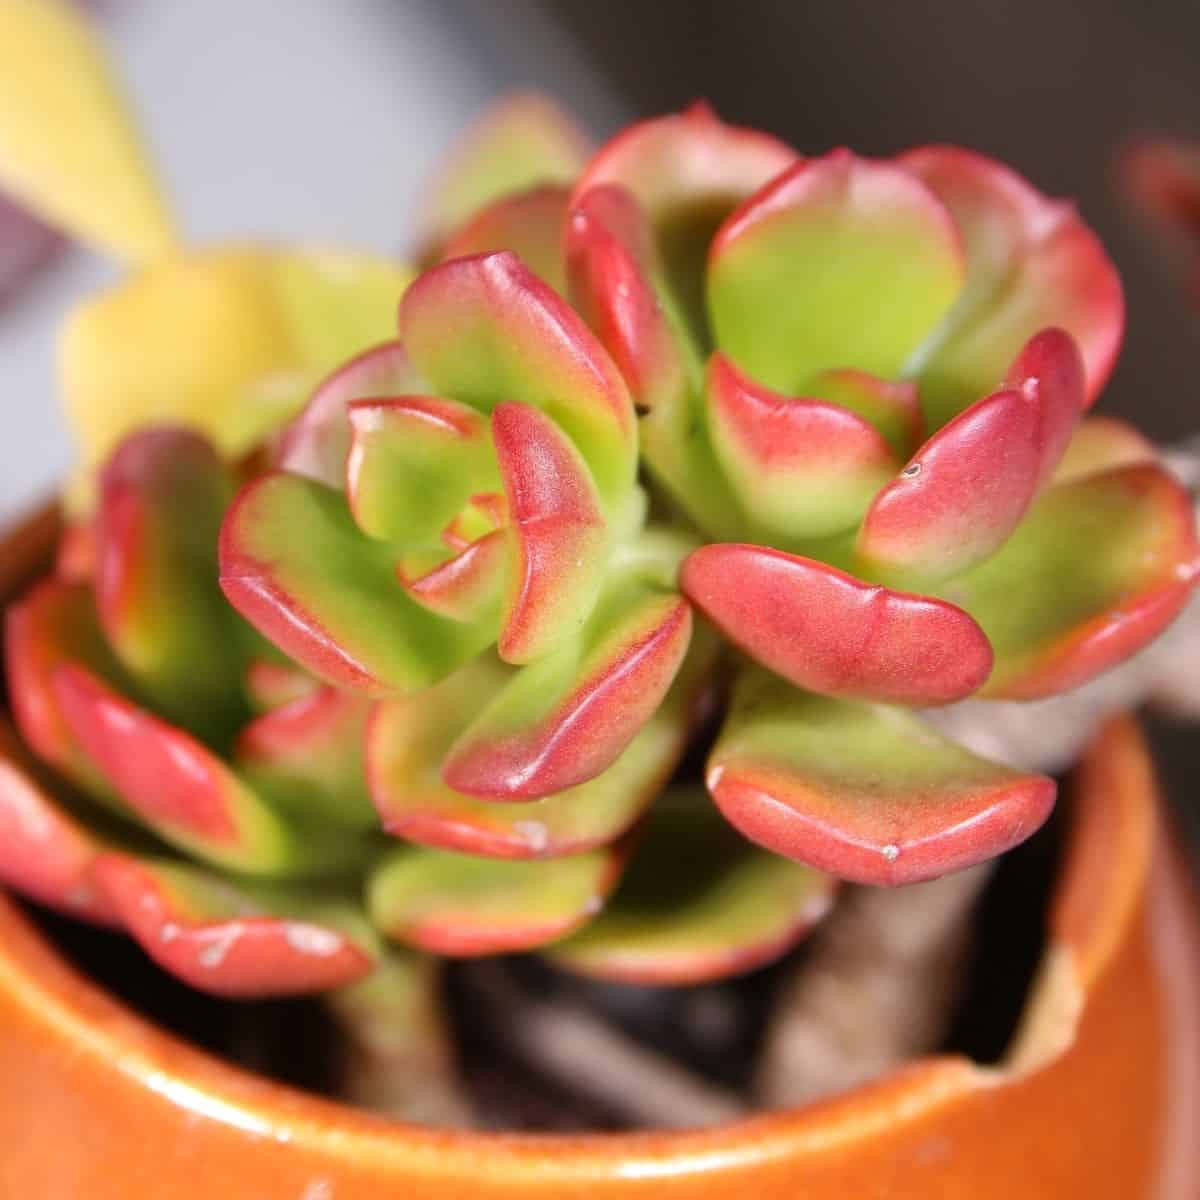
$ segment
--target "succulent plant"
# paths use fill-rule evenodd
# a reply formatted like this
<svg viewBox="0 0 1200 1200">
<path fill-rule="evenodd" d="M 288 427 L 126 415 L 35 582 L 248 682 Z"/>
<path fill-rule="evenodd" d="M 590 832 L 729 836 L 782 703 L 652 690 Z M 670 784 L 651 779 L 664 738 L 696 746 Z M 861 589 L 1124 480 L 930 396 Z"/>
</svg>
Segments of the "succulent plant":
<svg viewBox="0 0 1200 1200">
<path fill-rule="evenodd" d="M 157 962 L 196 987 L 233 996 L 325 991 L 356 1020 L 431 1028 L 433 960 L 538 949 L 561 968 L 604 979 L 671 985 L 725 977 L 779 956 L 824 915 L 839 879 L 890 885 L 938 876 L 994 856 L 1030 835 L 1051 811 L 1054 781 L 984 760 L 937 734 L 919 711 L 972 696 L 1032 698 L 1075 686 L 1142 647 L 1180 611 L 1195 581 L 1197 551 L 1189 499 L 1129 426 L 1087 417 L 1122 337 L 1121 285 L 1103 249 L 1077 215 L 990 159 L 943 146 L 876 161 L 842 151 L 807 159 L 768 135 L 724 125 L 704 106 L 634 126 L 589 157 L 572 125 L 539 100 L 515 100 L 480 126 L 435 194 L 421 273 L 368 257 L 251 248 L 179 249 L 90 44 L 57 5 L 18 2 L 16 27 L 29 44 L 65 43 L 84 69 L 56 75 L 60 101 L 109 153 L 95 211 L 77 212 L 80 157 L 33 155 L 34 135 L 0 103 L 0 175 L 23 180 L 42 208 L 141 265 L 69 321 L 63 386 L 84 457 L 58 568 L 8 611 L 6 657 L 15 725 L 0 748 L 0 877 L 38 901 L 129 931 Z M 679 768 L 687 750 L 707 751 L 706 787 Z"/>
</svg>

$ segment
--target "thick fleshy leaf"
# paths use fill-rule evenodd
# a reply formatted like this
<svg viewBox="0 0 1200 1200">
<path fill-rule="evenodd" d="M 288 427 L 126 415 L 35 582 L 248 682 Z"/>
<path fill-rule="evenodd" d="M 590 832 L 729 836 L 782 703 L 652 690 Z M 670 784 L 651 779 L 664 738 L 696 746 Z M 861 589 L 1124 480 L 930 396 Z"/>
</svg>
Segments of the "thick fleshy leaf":
<svg viewBox="0 0 1200 1200">
<path fill-rule="evenodd" d="M 57 234 L 6 196 L 0 193 L 0 310 L 21 291 L 22 286 L 53 258 L 63 245 L 63 239 Z"/>
<path fill-rule="evenodd" d="M 809 382 L 805 390 L 811 397 L 827 401 L 858 415 L 874 427 L 900 459 L 906 459 L 920 442 L 923 424 L 917 386 L 909 381 L 889 381 L 853 368 L 836 368 L 819 373 Z"/>
<path fill-rule="evenodd" d="M 129 932 L 161 967 L 198 990 L 231 997 L 277 996 L 321 992 L 353 982 L 369 973 L 379 948 L 347 903 L 315 901 L 301 893 L 224 879 L 184 865 L 163 860 L 142 860 L 126 855 L 108 854 L 94 867 L 97 883 Z"/>
<path fill-rule="evenodd" d="M 707 104 L 700 102 L 682 112 L 639 122 L 623 130 L 592 157 L 575 187 L 575 198 L 602 184 L 616 184 L 630 191 L 656 227 L 668 224 L 684 210 L 729 208 L 797 161 L 797 152 L 769 134 L 723 123 Z"/>
<path fill-rule="evenodd" d="M 604 912 L 575 935 L 547 951 L 554 964 L 605 980 L 644 985 L 684 985 L 741 974 L 776 958 L 801 939 L 829 910 L 836 885 L 831 878 L 746 843 L 721 817 L 700 789 L 670 792 L 655 804 L 639 838 L 631 863 Z"/>
<path fill-rule="evenodd" d="M 494 409 L 491 434 L 508 504 L 508 538 L 513 560 L 504 607 L 504 622 L 499 641 L 500 656 L 510 663 L 526 663 L 541 657 L 579 630 L 597 601 L 611 540 L 600 499 L 586 463 L 562 431 L 547 416 L 526 404 L 506 403 Z"/>
<path fill-rule="evenodd" d="M 351 353 L 393 334 L 396 302 L 410 274 L 386 262 L 353 270 L 342 283 L 326 283 L 303 250 L 277 252 L 240 248 L 219 248 L 176 255 L 128 278 L 76 308 L 67 321 L 60 349 L 60 368 L 68 422 L 79 443 L 85 469 L 100 463 L 128 432 L 149 424 L 182 424 L 205 433 L 225 456 L 239 456 L 253 447 L 299 408 L 316 379 Z M 305 329 L 324 320 L 342 331 L 329 339 L 340 348 L 333 359 L 313 358 L 320 341 Z M 72 499 L 79 505 L 90 499 L 85 482 L 78 481 Z M 317 290 L 301 304 L 295 292 L 307 280 Z M 392 273 L 393 285 L 381 288 L 377 275 Z M 352 316 L 359 336 L 352 340 L 345 326 Z M 355 293 L 360 282 L 367 295 Z"/>
<path fill-rule="evenodd" d="M 1038 487 L 1053 475 L 1069 444 L 1086 404 L 1085 368 L 1079 349 L 1070 334 L 1059 328 L 1047 328 L 1032 337 L 1010 367 L 1004 382 L 1006 387 L 1020 391 L 1037 409 L 1039 421 L 1037 438 L 1039 451 Z"/>
<path fill-rule="evenodd" d="M 423 848 L 399 849 L 383 860 L 369 878 L 367 906 L 374 924 L 392 938 L 435 954 L 460 957 L 516 952 L 536 948 L 564 937 L 600 911 L 620 872 L 623 854 L 611 847 L 560 858 L 523 862 L 470 856 Z"/>
<path fill-rule="evenodd" d="M 439 256 L 444 260 L 505 250 L 516 253 L 534 273 L 562 294 L 566 292 L 566 276 L 563 251 L 563 229 L 570 192 L 566 186 L 543 185 L 527 191 L 505 196 L 475 214 L 447 240 Z"/>
<path fill-rule="evenodd" d="M 338 367 L 318 385 L 304 408 L 281 434 L 275 464 L 283 470 L 307 476 L 336 488 L 343 487 L 352 434 L 348 414 L 349 404 L 356 400 L 422 392 L 423 384 L 400 342 L 393 339 L 369 348 Z"/>
<path fill-rule="evenodd" d="M 289 825 L 200 742 L 126 700 L 81 666 L 59 666 L 54 675 L 55 695 L 70 731 L 128 806 L 157 834 L 188 852 L 228 868 L 250 874 L 272 875 L 311 872 L 344 866 L 351 857 L 352 845 L 327 836 L 307 837 Z"/>
<path fill-rule="evenodd" d="M 1141 464 L 1090 474 L 1045 491 L 1009 542 L 989 561 L 948 585 L 941 593 L 966 609 L 980 622 L 996 651 L 996 665 L 984 691 L 990 697 L 1030 699 L 1075 687 L 1129 656 L 1152 639 L 1176 616 L 1193 590 L 1199 563 L 1190 497 L 1182 487 L 1157 465 Z"/>
<path fill-rule="evenodd" d="M 653 284 L 656 254 L 649 223 L 630 192 L 618 185 L 604 184 L 578 195 L 566 224 L 566 256 L 571 299 L 624 374 L 639 409 L 663 415 L 662 409 L 675 409 L 686 402 L 688 383 L 685 359 Z"/>
<path fill-rule="evenodd" d="M 403 396 L 390 399 L 355 400 L 348 409 L 352 438 L 345 469 L 347 496 L 357 524 L 370 536 L 409 545 L 421 545 L 433 540 L 461 509 L 472 493 L 495 488 L 499 484 L 486 418 L 474 408 L 452 401 L 428 396 Z"/>
<path fill-rule="evenodd" d="M 974 403 L 934 434 L 919 450 L 896 479 L 876 497 L 859 533 L 858 550 L 863 566 L 874 575 L 894 583 L 927 585 L 967 570 L 992 555 L 1013 533 L 1039 488 L 1050 477 L 1064 453 L 1084 403 L 1083 363 L 1071 337 L 1060 330 L 1048 329 L 1031 339 L 1008 372 L 1004 389 Z"/>
<path fill-rule="evenodd" d="M 961 300 L 943 325 L 909 362 L 905 373 L 919 377 L 922 404 L 931 427 L 935 429 L 980 396 L 992 391 L 1024 343 L 1042 328 L 1060 327 L 1072 335 L 1081 352 L 1085 368 L 1087 402 L 1094 400 L 1112 368 L 1123 335 L 1124 309 L 1120 280 L 1102 245 L 1069 204 L 1045 197 L 1009 168 L 982 155 L 953 146 L 931 146 L 906 153 L 897 162 L 935 192 L 951 213 L 965 244 L 968 276 Z"/>
<path fill-rule="evenodd" d="M 55 672 L 66 663 L 82 663 L 109 680 L 121 675 L 101 632 L 90 587 L 49 578 L 37 584 L 5 612 L 5 657 L 9 698 L 21 737 L 41 759 L 93 794 L 103 796 L 110 790 L 95 766 L 77 742 L 61 710 L 54 686 Z"/>
<path fill-rule="evenodd" d="M 535 93 L 517 93 L 494 105 L 472 128 L 445 169 L 427 203 L 424 223 L 431 241 L 439 241 L 481 209 L 502 198 L 527 191 L 538 185 L 570 183 L 583 168 L 590 149 L 588 138 L 562 110 L 546 97 Z"/>
<path fill-rule="evenodd" d="M 812 375 L 831 368 L 854 367 L 892 379 L 952 306 L 962 286 L 965 265 L 957 233 L 946 209 L 923 183 L 893 164 L 857 158 L 846 150 L 798 164 L 745 202 L 725 221 L 712 244 L 708 275 L 708 304 L 717 344 L 743 368 L 766 385 L 789 394 L 801 394 Z"/>
<path fill-rule="evenodd" d="M 685 562 L 680 576 L 685 593 L 731 640 L 764 665 L 800 687 L 831 695 L 912 705 L 938 705 L 962 699 L 982 686 L 992 666 L 992 650 L 976 622 L 959 608 L 944 601 L 867 584 L 828 565 L 761 546 L 741 544 L 711 544 L 694 551 Z"/>
<path fill-rule="evenodd" d="M 1036 489 L 1040 455 L 1037 437 L 1038 411 L 1021 392 L 1005 388 L 975 403 L 933 435 L 888 486 L 879 492 L 863 522 L 856 545 L 861 566 L 874 577 L 909 586 L 927 585 L 958 573 L 989 557 L 1010 535 L 1026 511 Z"/>
<path fill-rule="evenodd" d="M 400 336 L 416 366 L 437 392 L 488 412 L 501 402 L 516 401 L 538 407 L 567 432 L 591 469 L 602 495 L 610 503 L 624 498 L 636 470 L 636 429 L 631 398 L 618 369 L 578 316 L 553 289 L 530 272 L 512 252 L 501 252 L 453 260 L 426 271 L 407 292 L 400 308 Z"/>
<path fill-rule="evenodd" d="M 747 514 L 775 540 L 790 541 L 834 535 L 856 526 L 877 490 L 887 481 L 898 465 L 886 441 L 867 421 L 851 412 L 823 401 L 781 395 L 742 373 L 725 355 L 717 352 L 709 362 L 706 388 L 707 416 L 715 453 Z"/>
<path fill-rule="evenodd" d="M 173 224 L 102 47 L 77 4 L 64 0 L 8 0 L 0 9 L 0 183 L 46 219 L 85 242 L 127 261 L 144 262 L 164 256 L 174 245 Z"/>
<path fill-rule="evenodd" d="M 796 161 L 797 152 L 779 140 L 760 131 L 724 124 L 705 103 L 695 103 L 686 111 L 637 123 L 618 134 L 593 157 L 575 186 L 573 205 L 593 188 L 611 183 L 629 191 L 651 224 L 672 301 L 685 316 L 697 346 L 708 345 L 704 304 L 704 272 L 708 247 L 714 232 L 736 205 Z"/>
<path fill-rule="evenodd" d="M 389 257 L 329 247 L 307 246 L 273 254 L 268 263 L 271 293 L 290 338 L 297 362 L 324 372 L 394 334 L 396 311 L 403 292 L 417 274 L 411 267 Z"/>
<path fill-rule="evenodd" d="M 442 777 L 451 788 L 471 795 L 510 800 L 527 800 L 550 795 L 591 779 L 614 763 L 661 703 L 681 665 L 692 634 L 691 606 L 681 596 L 636 581 L 613 588 L 600 602 L 581 634 L 555 653 L 521 670 L 459 737 L 445 758 Z"/>
<path fill-rule="evenodd" d="M 572 300 L 623 372 L 636 403 L 645 413 L 640 423 L 640 442 L 646 463 L 670 494 L 697 524 L 711 533 L 733 535 L 740 527 L 740 507 L 716 461 L 697 395 L 689 380 L 690 369 L 684 343 L 664 306 L 657 283 L 657 255 L 650 226 L 630 192 L 617 184 L 601 184 L 580 195 L 568 219 L 567 242 L 568 270 Z"/>
<path fill-rule="evenodd" d="M 810 864 L 837 877 L 871 885 L 897 885 L 939 876 L 1000 854 L 1032 834 L 1050 814 L 1055 794 L 1054 781 L 993 764 L 944 739 L 918 718 L 897 709 L 852 703 L 800 692 L 755 671 L 740 680 L 732 712 L 707 764 L 707 784 L 722 813 L 745 835 L 773 852 Z"/>
<path fill-rule="evenodd" d="M 423 563 L 420 570 L 413 570 L 411 557 L 402 561 L 397 574 L 410 596 L 430 611 L 459 622 L 484 624 L 489 628 L 499 628 L 506 583 L 511 573 L 510 550 L 506 534 L 498 530 L 487 534 L 470 543 L 448 560 L 427 569 Z"/>
<path fill-rule="evenodd" d="M 444 676 L 487 644 L 490 634 L 434 616 L 411 599 L 395 576 L 393 558 L 387 547 L 365 537 L 354 523 L 343 496 L 308 478 L 277 471 L 257 479 L 242 491 L 225 518 L 220 541 L 221 585 L 228 599 L 261 633 L 319 677 L 335 685 L 380 694 L 424 687 Z"/>
<path fill-rule="evenodd" d="M 363 756 L 363 742 L 370 701 L 360 695 L 323 686 L 263 714 L 245 726 L 238 738 L 233 758 L 235 767 L 254 789 L 270 799 L 279 810 L 307 823 L 363 829 L 374 827 L 375 815 L 367 793 Z"/>
<path fill-rule="evenodd" d="M 248 664 L 245 675 L 245 690 L 252 709 L 259 713 L 266 712 L 312 694 L 321 688 L 321 682 L 290 662 L 279 662 L 259 657 Z"/>
<path fill-rule="evenodd" d="M 234 492 L 233 478 L 204 437 L 179 427 L 136 432 L 124 441 L 103 469 L 97 534 L 96 599 L 98 615 L 109 645 L 157 711 L 200 736 L 221 741 L 244 717 L 241 650 L 234 626 L 236 619 L 220 592 L 217 576 L 217 540 L 223 513 Z"/>
<path fill-rule="evenodd" d="M 589 781 L 537 801 L 501 803 L 477 799 L 452 790 L 441 780 L 440 765 L 457 737 L 512 675 L 494 659 L 480 658 L 434 688 L 413 697 L 379 702 L 372 716 L 367 739 L 368 771 L 372 794 L 385 830 L 410 841 L 464 853 L 503 858 L 548 858 L 573 854 L 612 842 L 622 835 L 656 796 L 682 755 L 716 651 L 716 638 L 698 636 L 668 695 L 612 766 Z"/>
<path fill-rule="evenodd" d="M 108 924 L 116 919 L 103 895 L 94 888 L 90 872 L 97 855 L 105 849 L 103 842 L 89 829 L 69 815 L 44 786 L 29 755 L 7 723 L 0 720 L 0 881 L 37 901 L 83 919 Z"/>
<path fill-rule="evenodd" d="M 1152 442 L 1133 426 L 1117 418 L 1105 415 L 1094 415 L 1086 418 L 1076 428 L 1066 450 L 1053 476 L 1053 483 L 1059 484 L 1122 467 L 1155 462 L 1158 455 Z"/>
</svg>

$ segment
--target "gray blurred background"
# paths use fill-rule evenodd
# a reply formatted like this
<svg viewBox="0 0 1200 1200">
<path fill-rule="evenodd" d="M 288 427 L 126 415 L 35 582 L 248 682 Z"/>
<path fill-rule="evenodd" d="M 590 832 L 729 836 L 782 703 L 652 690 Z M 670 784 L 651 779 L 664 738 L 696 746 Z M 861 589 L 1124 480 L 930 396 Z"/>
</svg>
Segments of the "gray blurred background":
<svg viewBox="0 0 1200 1200">
<path fill-rule="evenodd" d="M 1150 130 L 1200 138 L 1200 3 L 1191 0 L 708 0 L 205 0 L 107 0 L 100 15 L 193 239 L 250 235 L 308 236 L 384 249 L 404 246 L 423 181 L 448 141 L 491 97 L 518 86 L 548 90 L 601 136 L 634 115 L 672 109 L 705 94 L 728 119 L 769 128 L 808 152 L 843 143 L 872 154 L 936 139 L 963 142 L 1008 160 L 1048 191 L 1076 198 L 1113 253 L 1127 283 L 1130 315 L 1126 348 L 1104 403 L 1167 439 L 1200 428 L 1195 352 L 1200 346 L 1200 316 L 1186 307 L 1179 278 L 1121 203 L 1112 177 L 1115 154 L 1128 137 Z M 64 470 L 70 451 L 59 421 L 53 377 L 53 331 L 68 304 L 104 277 L 104 265 L 74 250 L 60 257 L 0 313 L 0 388 L 6 424 L 0 447 L 0 518 L 45 493 Z"/>
</svg>

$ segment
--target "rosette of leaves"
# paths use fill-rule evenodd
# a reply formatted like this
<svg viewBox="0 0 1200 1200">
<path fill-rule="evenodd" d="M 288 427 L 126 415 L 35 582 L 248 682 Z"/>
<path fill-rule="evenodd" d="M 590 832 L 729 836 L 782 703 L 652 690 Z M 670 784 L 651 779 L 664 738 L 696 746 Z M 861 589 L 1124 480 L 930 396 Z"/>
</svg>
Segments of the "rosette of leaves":
<svg viewBox="0 0 1200 1200">
<path fill-rule="evenodd" d="M 375 700 L 366 734 L 366 776 L 385 830 L 427 850 L 398 849 L 371 878 L 370 903 L 380 927 L 400 939 L 452 956 L 528 948 L 560 939 L 606 908 L 599 930 L 564 942 L 553 953 L 595 974 L 683 982 L 726 972 L 777 952 L 809 926 L 829 895 L 828 880 L 740 845 L 696 793 L 657 800 L 683 751 L 713 661 L 713 637 L 694 626 L 690 605 L 677 589 L 678 564 L 695 543 L 686 532 L 649 520 L 637 475 L 636 419 L 627 387 L 611 359 L 560 295 L 509 251 L 454 257 L 420 275 L 399 303 L 399 338 L 361 355 L 325 381 L 279 441 L 275 468 L 244 488 L 225 519 L 221 540 L 221 585 L 234 606 L 279 648 L 328 684 Z M 721 876 L 723 887 L 671 910 L 668 886 Z M 688 870 L 672 862 L 669 832 L 683 812 L 694 833 L 677 844 Z M 635 824 L 635 866 L 610 909 L 605 900 L 620 877 Z M 471 918 L 462 892 L 487 898 L 488 919 Z M 625 919 L 625 936 L 606 940 Z"/>
<path fill-rule="evenodd" d="M 459 957 L 531 949 L 559 942 L 595 916 L 628 866 L 629 902 L 613 910 L 632 927 L 618 950 L 581 957 L 581 968 L 602 974 L 681 980 L 719 975 L 767 955 L 801 934 L 825 907 L 831 884 L 815 872 L 745 847 L 695 793 L 671 793 L 633 838 L 629 831 L 660 793 L 684 749 L 712 659 L 712 639 L 699 638 L 676 674 L 689 629 L 686 602 L 658 582 L 659 563 L 643 545 L 615 565 L 593 615 L 556 652 L 516 669 L 489 650 L 421 690 L 379 698 L 324 682 L 273 651 L 226 602 L 218 585 L 216 533 L 239 480 L 205 440 L 191 431 L 160 427 L 129 436 L 105 465 L 84 555 L 77 539 L 55 572 L 9 608 L 5 638 L 9 692 L 20 740 L 6 733 L 0 757 L 0 874 L 27 895 L 77 916 L 125 928 L 164 968 L 202 990 L 237 996 L 330 991 L 343 1012 L 377 1014 L 393 991 L 415 1038 L 427 1038 L 435 1011 L 429 953 Z M 442 781 L 456 739 L 478 740 L 479 713 L 539 710 L 568 711 L 566 734 L 608 748 L 610 735 L 574 697 L 581 678 L 595 708 L 623 697 L 622 710 L 645 713 L 633 735 L 607 767 L 536 800 L 483 801 Z M 674 853 L 685 854 L 691 886 L 707 878 L 714 886 L 675 910 L 660 901 Z M 229 518 L 235 527 L 255 498 L 298 476 L 268 473 L 248 486 Z M 664 671 L 674 682 L 653 706 L 625 686 L 627 678 L 649 692 Z M 510 722 L 507 764 L 517 760 L 531 726 Z M 559 759 L 553 742 L 537 761 L 548 772 Z M 321 533 L 309 521 L 304 534 L 315 545 Z M 403 603 L 405 583 L 388 578 Z"/>
<path fill-rule="evenodd" d="M 1196 543 L 1188 498 L 1137 432 L 1114 420 L 1085 416 L 1115 360 L 1124 323 L 1120 282 L 1101 245 L 1069 205 L 1046 199 L 1005 166 L 961 148 L 932 146 L 880 161 L 842 151 L 806 158 L 764 134 L 727 126 L 703 106 L 626 130 L 594 156 L 569 197 L 564 235 L 570 295 L 624 371 L 640 411 L 641 451 L 654 481 L 705 540 L 681 568 L 682 590 L 736 649 L 740 667 L 727 720 L 708 758 L 707 785 L 724 814 L 753 841 L 848 879 L 891 884 L 942 874 L 1003 851 L 1041 824 L 1054 798 L 1052 781 L 994 766 L 941 739 L 914 711 L 975 696 L 1027 700 L 1075 687 L 1142 647 L 1180 611 L 1195 581 Z"/>
</svg>

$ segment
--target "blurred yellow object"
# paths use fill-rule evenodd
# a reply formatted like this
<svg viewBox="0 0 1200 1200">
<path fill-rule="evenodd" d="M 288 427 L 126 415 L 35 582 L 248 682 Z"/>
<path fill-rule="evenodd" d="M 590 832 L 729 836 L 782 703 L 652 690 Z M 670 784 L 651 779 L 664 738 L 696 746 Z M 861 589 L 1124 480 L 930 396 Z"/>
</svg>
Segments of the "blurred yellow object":
<svg viewBox="0 0 1200 1200">
<path fill-rule="evenodd" d="M 124 261 L 139 263 L 152 261 L 170 251 L 175 242 L 174 224 L 103 48 L 78 10 L 67 0 L 0 0 L 0 183 L 30 209 L 75 238 Z"/>
<path fill-rule="evenodd" d="M 93 491 L 92 472 L 125 434 L 146 423 L 182 423 L 206 433 L 227 456 L 244 454 L 299 406 L 317 379 L 336 364 L 370 344 L 395 336 L 397 303 L 413 274 L 406 267 L 382 258 L 316 249 L 295 250 L 237 246 L 177 253 L 155 263 L 80 305 L 66 323 L 60 350 L 61 381 L 66 415 L 80 448 L 80 469 L 67 494 L 73 508 L 87 507 Z"/>
</svg>

